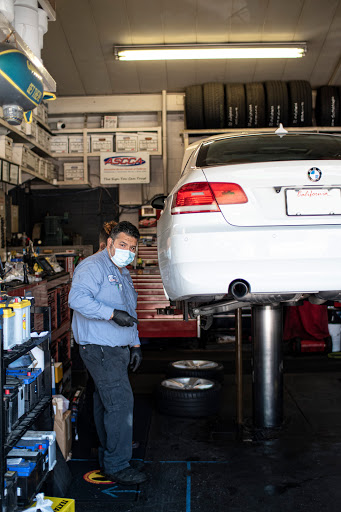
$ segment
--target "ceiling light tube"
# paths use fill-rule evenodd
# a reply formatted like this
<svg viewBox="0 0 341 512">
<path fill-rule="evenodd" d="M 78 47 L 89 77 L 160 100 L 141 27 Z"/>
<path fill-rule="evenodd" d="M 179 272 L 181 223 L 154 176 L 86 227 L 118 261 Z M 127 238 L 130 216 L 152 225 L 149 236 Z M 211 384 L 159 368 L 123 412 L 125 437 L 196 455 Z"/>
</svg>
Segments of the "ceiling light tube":
<svg viewBox="0 0 341 512">
<path fill-rule="evenodd" d="M 285 58 L 299 58 L 304 56 L 307 50 L 307 45 L 303 42 L 297 43 L 247 43 L 235 44 L 231 43 L 225 44 L 159 45 L 114 46 L 115 60 L 133 61 L 154 60 L 184 60 L 227 59 L 262 59 L 266 58 L 270 59 Z"/>
</svg>

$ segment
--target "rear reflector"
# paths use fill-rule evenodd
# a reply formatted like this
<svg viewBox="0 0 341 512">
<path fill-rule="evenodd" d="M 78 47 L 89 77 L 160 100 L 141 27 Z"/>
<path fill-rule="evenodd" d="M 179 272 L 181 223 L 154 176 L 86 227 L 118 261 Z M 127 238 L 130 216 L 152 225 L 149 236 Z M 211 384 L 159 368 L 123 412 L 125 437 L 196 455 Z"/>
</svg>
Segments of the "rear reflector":
<svg viewBox="0 0 341 512">
<path fill-rule="evenodd" d="M 232 183 L 215 183 L 200 182 L 198 183 L 191 183 L 184 185 L 174 194 L 172 203 L 171 214 L 197 213 L 210 212 L 217 212 L 221 210 L 218 205 L 239 204 L 248 202 L 247 196 L 239 185 Z"/>
</svg>

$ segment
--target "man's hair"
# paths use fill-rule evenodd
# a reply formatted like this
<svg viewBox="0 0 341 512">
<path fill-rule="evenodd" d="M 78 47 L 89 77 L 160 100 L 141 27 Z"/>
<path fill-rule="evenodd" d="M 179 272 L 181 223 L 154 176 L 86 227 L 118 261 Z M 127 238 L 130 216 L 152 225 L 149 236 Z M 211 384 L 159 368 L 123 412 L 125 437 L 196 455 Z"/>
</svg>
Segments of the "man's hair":
<svg viewBox="0 0 341 512">
<path fill-rule="evenodd" d="M 120 221 L 111 231 L 110 236 L 114 241 L 120 233 L 124 233 L 129 236 L 133 237 L 139 240 L 140 236 L 140 234 L 138 230 L 134 225 L 127 221 Z"/>
<path fill-rule="evenodd" d="M 99 235 L 99 244 L 103 243 L 107 244 L 107 240 L 110 235 L 112 230 L 117 224 L 117 222 L 113 221 L 107 221 L 109 222 L 104 222 Z"/>
</svg>

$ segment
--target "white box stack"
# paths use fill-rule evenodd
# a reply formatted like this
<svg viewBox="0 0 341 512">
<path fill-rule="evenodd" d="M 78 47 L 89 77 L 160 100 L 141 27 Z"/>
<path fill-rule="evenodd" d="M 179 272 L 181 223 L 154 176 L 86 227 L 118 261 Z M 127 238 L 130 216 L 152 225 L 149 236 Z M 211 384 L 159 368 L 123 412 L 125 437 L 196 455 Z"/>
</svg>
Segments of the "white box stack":
<svg viewBox="0 0 341 512">
<path fill-rule="evenodd" d="M 101 135 L 95 134 L 91 134 L 91 152 L 109 151 L 112 152 L 113 150 L 113 135 L 105 134 Z"/>
<path fill-rule="evenodd" d="M 43 177 L 43 178 L 47 178 L 47 165 L 48 161 L 43 158 L 39 158 L 39 175 Z"/>
<path fill-rule="evenodd" d="M 29 148 L 22 143 L 13 143 L 12 152 L 12 158 L 13 162 L 23 167 L 27 167 L 27 159 Z"/>
<path fill-rule="evenodd" d="M 47 173 L 46 178 L 51 181 L 58 178 L 57 173 L 57 169 L 56 165 L 51 162 L 52 161 L 47 161 Z"/>
<path fill-rule="evenodd" d="M 153 153 L 154 152 L 158 152 L 159 148 L 158 147 L 158 134 L 154 132 L 138 132 L 138 150 L 141 151 L 145 151 Z"/>
<path fill-rule="evenodd" d="M 120 151 L 127 152 L 136 152 L 138 149 L 138 136 L 137 134 L 127 133 L 117 133 L 116 136 L 116 152 L 122 152 Z"/>
<path fill-rule="evenodd" d="M 5 135 L 0 135 L 0 157 L 6 159 L 11 160 L 12 158 L 12 152 L 13 140 L 9 137 Z"/>
<path fill-rule="evenodd" d="M 27 153 L 27 168 L 37 173 L 39 172 L 39 157 L 34 153 L 30 150 L 28 150 Z"/>
<path fill-rule="evenodd" d="M 66 135 L 62 135 L 60 136 L 55 136 L 51 138 L 50 143 L 50 151 L 53 153 L 68 153 L 68 136 Z"/>
<path fill-rule="evenodd" d="M 69 141 L 69 153 L 84 153 L 83 135 L 76 135 L 74 136 L 70 136 L 68 137 Z M 87 136 L 87 147 L 86 152 L 90 154 L 90 136 Z"/>
<path fill-rule="evenodd" d="M 37 123 L 35 119 L 33 119 L 31 123 L 28 123 L 24 122 L 22 126 L 23 126 L 23 130 L 25 134 L 35 140 L 37 139 Z"/>
<path fill-rule="evenodd" d="M 64 181 L 84 181 L 84 163 L 82 162 L 79 162 L 75 163 L 64 163 Z"/>
</svg>

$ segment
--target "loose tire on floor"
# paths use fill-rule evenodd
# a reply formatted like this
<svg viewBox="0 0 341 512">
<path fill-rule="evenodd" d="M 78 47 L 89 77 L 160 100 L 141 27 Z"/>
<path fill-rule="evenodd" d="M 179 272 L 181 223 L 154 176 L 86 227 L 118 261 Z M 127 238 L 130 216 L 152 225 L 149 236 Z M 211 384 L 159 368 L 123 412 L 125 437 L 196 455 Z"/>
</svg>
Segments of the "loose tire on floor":
<svg viewBox="0 0 341 512">
<path fill-rule="evenodd" d="M 340 107 L 339 94 L 338 87 L 330 86 L 323 86 L 317 89 L 316 100 L 316 106 L 315 110 L 316 122 L 318 126 L 338 126 L 339 122 L 340 111 Z"/>
<path fill-rule="evenodd" d="M 225 99 L 224 88 L 223 84 L 219 83 L 207 83 L 203 85 L 204 110 L 205 128 L 214 129 L 220 129 L 225 127 Z"/>
<path fill-rule="evenodd" d="M 183 360 L 169 363 L 167 367 L 166 373 L 167 377 L 196 377 L 204 379 L 214 380 L 219 382 L 223 382 L 224 378 L 224 368 L 222 364 L 213 361 L 191 360 Z"/>
<path fill-rule="evenodd" d="M 289 98 L 289 126 L 295 127 L 304 126 L 312 126 L 312 90 L 309 82 L 302 80 L 297 80 L 287 82 Z"/>
<path fill-rule="evenodd" d="M 262 83 L 249 83 L 245 84 L 246 104 L 246 126 L 250 128 L 260 128 L 265 126 L 265 100 L 264 87 Z"/>
<path fill-rule="evenodd" d="M 203 129 L 204 127 L 203 95 L 202 85 L 194 85 L 185 88 L 185 101 L 186 121 L 186 125 L 187 129 Z"/>
<path fill-rule="evenodd" d="M 278 127 L 281 122 L 285 128 L 288 124 L 288 93 L 287 86 L 285 82 L 277 81 L 268 81 L 264 83 L 265 95 L 266 108 L 265 113 L 265 125 L 268 127 Z"/>
<path fill-rule="evenodd" d="M 202 417 L 214 415 L 218 412 L 220 403 L 221 385 L 218 383 L 207 379 L 187 378 L 181 378 L 175 377 L 171 379 L 166 379 L 159 384 L 157 391 L 157 404 L 160 412 L 167 415 L 183 417 Z M 191 385 L 191 390 L 185 387 Z"/>
<path fill-rule="evenodd" d="M 227 128 L 244 128 L 246 125 L 246 118 L 245 89 L 244 84 L 235 83 L 225 84 L 225 124 Z"/>
</svg>

